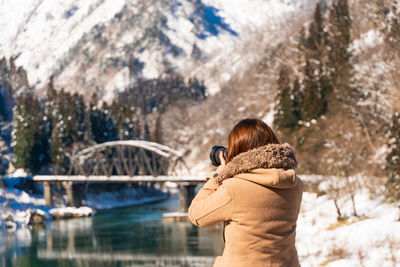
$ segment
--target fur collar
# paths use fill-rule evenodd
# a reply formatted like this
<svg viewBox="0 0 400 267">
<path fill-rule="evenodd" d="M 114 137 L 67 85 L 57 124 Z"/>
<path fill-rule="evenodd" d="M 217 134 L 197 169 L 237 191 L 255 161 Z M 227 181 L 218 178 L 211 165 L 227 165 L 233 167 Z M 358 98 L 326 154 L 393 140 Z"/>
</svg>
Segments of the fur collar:
<svg viewBox="0 0 400 267">
<path fill-rule="evenodd" d="M 293 149 L 289 144 L 285 143 L 286 144 L 270 144 L 260 147 L 241 153 L 233 158 L 225 167 L 219 174 L 216 178 L 216 182 L 220 183 L 224 180 L 238 174 L 242 173 L 246 173 L 252 170 L 261 168 L 266 169 L 274 168 L 287 170 L 290 169 L 294 169 L 297 167 L 297 163 L 295 153 Z"/>
</svg>

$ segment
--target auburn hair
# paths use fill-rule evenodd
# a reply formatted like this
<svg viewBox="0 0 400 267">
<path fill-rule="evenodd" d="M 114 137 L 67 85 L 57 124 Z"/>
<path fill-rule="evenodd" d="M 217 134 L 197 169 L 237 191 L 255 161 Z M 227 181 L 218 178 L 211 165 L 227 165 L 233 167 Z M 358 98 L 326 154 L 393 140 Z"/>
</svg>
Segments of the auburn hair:
<svg viewBox="0 0 400 267">
<path fill-rule="evenodd" d="M 227 162 L 228 162 L 237 155 L 243 152 L 262 146 L 269 144 L 281 144 L 272 129 L 265 123 L 259 119 L 252 119 L 248 118 L 242 120 L 234 126 L 229 135 L 228 147 L 227 156 Z"/>
</svg>

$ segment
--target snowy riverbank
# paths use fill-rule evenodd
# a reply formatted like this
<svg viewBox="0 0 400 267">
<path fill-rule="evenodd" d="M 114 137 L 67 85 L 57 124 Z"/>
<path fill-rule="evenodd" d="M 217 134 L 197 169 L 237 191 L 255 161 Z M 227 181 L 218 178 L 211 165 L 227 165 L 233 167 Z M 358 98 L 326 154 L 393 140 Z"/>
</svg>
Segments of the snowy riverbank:
<svg viewBox="0 0 400 267">
<path fill-rule="evenodd" d="M 89 193 L 85 195 L 83 202 L 84 206 L 77 208 L 63 206 L 63 200 L 54 206 L 46 206 L 43 196 L 43 190 L 42 185 L 33 182 L 31 177 L 3 177 L 0 184 L 0 228 L 5 228 L 16 229 L 25 226 L 32 221 L 31 216 L 35 214 L 42 216 L 45 221 L 54 218 L 62 218 L 91 216 L 95 214 L 97 210 L 139 205 L 168 199 L 168 194 L 156 188 L 147 188 L 143 187 L 127 188 L 114 192 Z"/>
</svg>

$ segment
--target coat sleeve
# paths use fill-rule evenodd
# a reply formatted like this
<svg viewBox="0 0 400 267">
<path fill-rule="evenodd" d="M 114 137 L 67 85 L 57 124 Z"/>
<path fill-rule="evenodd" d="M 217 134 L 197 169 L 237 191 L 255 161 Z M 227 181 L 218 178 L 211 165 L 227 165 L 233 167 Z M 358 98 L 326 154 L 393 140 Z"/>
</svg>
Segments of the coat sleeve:
<svg viewBox="0 0 400 267">
<path fill-rule="evenodd" d="M 201 189 L 193 200 L 189 208 L 188 213 L 189 218 L 192 223 L 200 227 L 206 227 L 211 226 L 217 223 L 222 221 L 226 221 L 230 219 L 232 213 L 233 203 L 233 195 L 232 191 L 223 184 L 220 187 L 215 181 L 215 179 L 209 179 Z"/>
</svg>

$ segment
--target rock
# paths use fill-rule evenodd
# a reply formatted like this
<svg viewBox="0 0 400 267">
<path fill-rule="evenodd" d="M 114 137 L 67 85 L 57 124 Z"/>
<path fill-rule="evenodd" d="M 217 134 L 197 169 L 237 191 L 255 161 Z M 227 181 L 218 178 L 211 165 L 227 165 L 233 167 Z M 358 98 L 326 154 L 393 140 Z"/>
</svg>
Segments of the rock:
<svg viewBox="0 0 400 267">
<path fill-rule="evenodd" d="M 30 210 L 26 211 L 28 212 L 27 224 L 30 225 L 32 225 L 43 224 L 43 223 L 45 220 L 45 213 L 41 210 Z"/>
<path fill-rule="evenodd" d="M 8 222 L 6 221 L 14 221 L 14 219 L 12 215 L 10 214 L 6 216 L 4 220 L 4 221 Z"/>
</svg>

